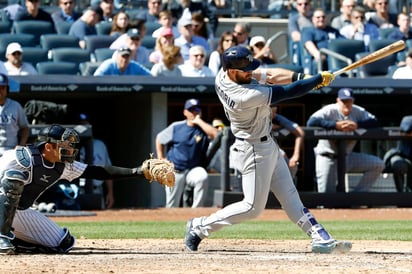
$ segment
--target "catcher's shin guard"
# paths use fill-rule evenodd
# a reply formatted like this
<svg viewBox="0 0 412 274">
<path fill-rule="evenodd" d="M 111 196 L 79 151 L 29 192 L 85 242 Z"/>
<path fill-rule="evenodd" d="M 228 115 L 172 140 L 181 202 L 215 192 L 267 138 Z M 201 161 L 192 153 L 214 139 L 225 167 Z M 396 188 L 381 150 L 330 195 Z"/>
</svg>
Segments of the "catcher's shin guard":
<svg viewBox="0 0 412 274">
<path fill-rule="evenodd" d="M 0 183 L 0 253 L 4 253 L 9 254 L 14 253 L 14 247 L 10 241 L 10 240 L 14 239 L 14 235 L 12 231 L 12 225 L 16 210 L 22 193 L 24 188 L 24 183 L 25 179 L 27 179 L 26 175 L 18 171 L 7 171 L 4 177 Z M 15 178 L 17 180 L 9 179 L 11 178 Z"/>
</svg>

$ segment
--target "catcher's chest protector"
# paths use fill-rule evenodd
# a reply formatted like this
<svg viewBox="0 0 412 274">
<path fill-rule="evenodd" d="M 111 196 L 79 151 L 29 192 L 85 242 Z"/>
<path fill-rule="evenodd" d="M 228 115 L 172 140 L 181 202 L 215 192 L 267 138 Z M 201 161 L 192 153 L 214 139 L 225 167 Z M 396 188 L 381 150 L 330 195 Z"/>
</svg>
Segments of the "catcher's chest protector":
<svg viewBox="0 0 412 274">
<path fill-rule="evenodd" d="M 63 172 L 65 165 L 62 163 L 55 163 L 53 168 L 45 167 L 43 161 L 41 154 L 37 147 L 33 146 L 28 146 L 24 147 L 20 147 L 16 149 L 16 157 L 22 164 L 26 164 L 29 159 L 29 166 L 24 166 L 31 169 L 31 182 L 25 186 L 19 203 L 19 209 L 26 209 L 30 207 L 40 195 L 56 182 L 60 177 Z"/>
</svg>

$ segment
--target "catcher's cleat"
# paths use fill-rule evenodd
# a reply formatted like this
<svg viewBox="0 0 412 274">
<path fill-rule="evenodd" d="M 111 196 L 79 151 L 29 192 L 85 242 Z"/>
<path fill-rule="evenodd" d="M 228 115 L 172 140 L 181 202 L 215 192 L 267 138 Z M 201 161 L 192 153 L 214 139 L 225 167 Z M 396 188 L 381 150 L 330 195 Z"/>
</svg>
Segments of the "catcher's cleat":
<svg viewBox="0 0 412 274">
<path fill-rule="evenodd" d="M 15 253 L 15 248 L 13 244 L 11 244 L 10 240 L 8 238 L 0 237 L 0 254 L 10 255 L 14 255 Z"/>
<path fill-rule="evenodd" d="M 193 219 L 190 219 L 187 223 L 186 228 L 185 241 L 186 249 L 190 251 L 196 251 L 198 250 L 198 246 L 200 243 L 202 239 L 197 235 L 193 229 L 192 224 Z"/>
<path fill-rule="evenodd" d="M 327 243 L 318 243 L 312 242 L 312 252 L 315 253 L 332 253 L 334 252 L 345 253 L 350 251 L 352 247 L 352 243 L 348 241 L 340 241 L 332 240 L 331 242 Z"/>
</svg>

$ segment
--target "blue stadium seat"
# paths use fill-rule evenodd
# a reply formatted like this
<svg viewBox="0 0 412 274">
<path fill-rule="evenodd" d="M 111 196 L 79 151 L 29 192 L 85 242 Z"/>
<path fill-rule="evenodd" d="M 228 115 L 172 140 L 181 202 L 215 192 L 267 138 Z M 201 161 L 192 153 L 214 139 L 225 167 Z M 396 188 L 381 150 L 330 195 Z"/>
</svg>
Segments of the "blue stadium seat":
<svg viewBox="0 0 412 274">
<path fill-rule="evenodd" d="M 19 43 L 22 47 L 33 47 L 37 46 L 35 42 L 35 38 L 34 35 L 30 34 L 24 34 L 4 33 L 0 33 L 0 59 L 4 61 L 5 52 L 7 47 L 9 43 L 15 42 Z"/>
<path fill-rule="evenodd" d="M 355 55 L 358 53 L 364 52 L 366 51 L 364 42 L 359 40 L 343 39 L 336 39 L 330 41 L 328 48 L 329 49 L 350 59 L 355 62 Z M 329 55 L 328 54 L 328 69 L 332 71 L 340 69 L 348 64 Z"/>
<path fill-rule="evenodd" d="M 68 47 L 80 48 L 79 43 L 79 39 L 76 37 L 71 35 L 59 34 L 45 34 L 40 36 L 40 45 L 43 49 L 50 50 L 55 48 Z"/>
<path fill-rule="evenodd" d="M 38 72 L 38 74 L 43 75 L 51 74 L 68 75 L 77 75 L 79 71 L 78 66 L 78 64 L 71 62 L 61 62 L 47 61 L 45 62 L 41 62 L 37 63 L 36 68 Z"/>
<path fill-rule="evenodd" d="M 11 33 L 11 23 L 8 21 L 0 21 L 0 33 Z"/>
<path fill-rule="evenodd" d="M 161 27 L 160 23 L 156 22 L 147 22 L 145 23 L 146 31 L 146 36 L 150 36 L 151 38 L 153 31 Z"/>
<path fill-rule="evenodd" d="M 146 36 L 148 35 L 144 36 L 141 40 L 141 45 L 147 48 L 147 49 L 151 51 L 154 50 L 156 43 L 156 38 L 155 38 L 151 36 Z"/>
<path fill-rule="evenodd" d="M 101 21 L 95 25 L 96 31 L 98 35 L 109 35 L 112 27 L 112 22 L 105 21 Z"/>
<path fill-rule="evenodd" d="M 55 28 L 57 33 L 60 34 L 68 34 L 71 26 L 74 23 L 72 22 L 63 21 L 55 24 Z"/>
<path fill-rule="evenodd" d="M 86 49 L 90 51 L 90 52 L 94 52 L 96 48 L 109 48 L 110 46 L 116 38 L 112 36 L 108 35 L 86 35 L 84 40 L 86 45 Z"/>
<path fill-rule="evenodd" d="M 100 62 L 105 60 L 111 58 L 115 50 L 108 48 L 98 48 L 100 49 L 96 49 L 93 54 L 96 62 Z"/>
<path fill-rule="evenodd" d="M 48 58 L 48 51 L 44 49 L 37 47 L 22 47 L 23 51 L 23 58 L 24 62 L 28 62 L 32 64 L 35 68 L 37 63 L 42 62 L 49 61 Z"/>
<path fill-rule="evenodd" d="M 87 50 L 79 48 L 75 48 L 71 47 L 72 48 L 56 48 L 51 50 L 51 57 L 52 61 L 59 62 L 72 62 L 77 64 L 84 62 L 90 61 L 90 52 Z"/>
<path fill-rule="evenodd" d="M 56 33 L 55 29 L 52 23 L 46 21 L 34 20 L 25 20 L 23 21 L 14 21 L 12 27 L 12 31 L 17 34 L 30 34 L 34 35 L 36 44 L 37 46 L 40 42 L 40 36 L 44 34 L 55 33 Z"/>
</svg>

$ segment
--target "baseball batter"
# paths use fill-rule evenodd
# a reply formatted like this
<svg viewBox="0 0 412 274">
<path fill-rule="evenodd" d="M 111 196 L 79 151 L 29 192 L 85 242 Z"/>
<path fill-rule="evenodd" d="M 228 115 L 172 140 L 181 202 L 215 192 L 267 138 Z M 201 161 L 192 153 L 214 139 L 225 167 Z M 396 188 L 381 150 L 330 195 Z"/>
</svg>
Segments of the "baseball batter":
<svg viewBox="0 0 412 274">
<path fill-rule="evenodd" d="M 0 159 L 0 254 L 14 254 L 17 248 L 17 252 L 44 253 L 68 253 L 73 247 L 76 239 L 71 236 L 68 229 L 60 227 L 41 213 L 30 208 L 35 200 L 47 189 L 60 180 L 64 179 L 71 181 L 77 178 L 94 179 L 110 179 L 131 178 L 142 176 L 144 168 L 126 168 L 111 166 L 92 166 L 74 160 L 77 153 L 75 145 L 79 142 L 79 138 L 75 130 L 65 128 L 59 125 L 52 125 L 40 131 L 37 145 L 19 146 L 12 150 L 7 150 Z"/>
<path fill-rule="evenodd" d="M 277 77 L 270 71 L 262 69 L 254 71 L 252 80 L 252 71 L 258 68 L 259 62 L 247 48 L 240 46 L 236 46 L 226 50 L 222 56 L 223 68 L 217 75 L 215 85 L 217 94 L 223 106 L 236 140 L 231 149 L 231 161 L 242 174 L 243 200 L 232 204 L 210 215 L 189 220 L 186 227 L 185 244 L 188 250 L 196 252 L 201 241 L 213 232 L 218 230 L 225 226 L 239 223 L 257 217 L 264 209 L 267 201 L 269 190 L 273 192 L 290 219 L 311 237 L 312 252 L 319 253 L 329 253 L 335 250 L 344 251 L 349 251 L 353 245 L 349 242 L 343 242 L 337 241 L 319 224 L 311 213 L 302 203 L 292 180 L 291 175 L 275 141 L 270 137 L 271 125 L 271 105 L 283 100 L 303 95 L 316 87 L 329 85 L 335 77 L 329 72 L 323 72 L 306 80 L 298 81 L 286 86 L 265 85 L 259 85 L 257 81 L 261 83 L 274 83 Z M 293 81 L 301 78 L 293 74 Z"/>
</svg>

